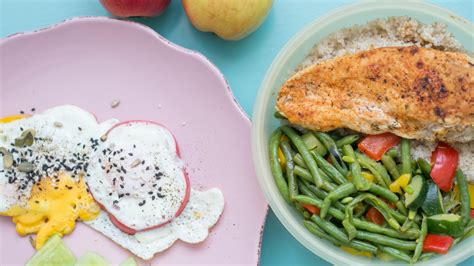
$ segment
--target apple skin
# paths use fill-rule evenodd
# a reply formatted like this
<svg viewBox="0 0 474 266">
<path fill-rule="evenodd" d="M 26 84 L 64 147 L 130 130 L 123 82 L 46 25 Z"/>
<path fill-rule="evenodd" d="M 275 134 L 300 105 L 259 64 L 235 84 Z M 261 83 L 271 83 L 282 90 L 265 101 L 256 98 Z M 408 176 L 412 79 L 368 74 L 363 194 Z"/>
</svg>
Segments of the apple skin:
<svg viewBox="0 0 474 266">
<path fill-rule="evenodd" d="M 267 16 L 272 6 L 273 0 L 181 0 L 187 16 L 193 26 L 199 30 L 205 32 L 212 32 L 226 40 L 240 40 L 257 29 Z"/>
<path fill-rule="evenodd" d="M 154 17 L 159 15 L 167 8 L 171 1 L 172 0 L 100 0 L 101 4 L 105 7 L 106 10 L 115 16 L 124 18 L 129 17 Z"/>
</svg>

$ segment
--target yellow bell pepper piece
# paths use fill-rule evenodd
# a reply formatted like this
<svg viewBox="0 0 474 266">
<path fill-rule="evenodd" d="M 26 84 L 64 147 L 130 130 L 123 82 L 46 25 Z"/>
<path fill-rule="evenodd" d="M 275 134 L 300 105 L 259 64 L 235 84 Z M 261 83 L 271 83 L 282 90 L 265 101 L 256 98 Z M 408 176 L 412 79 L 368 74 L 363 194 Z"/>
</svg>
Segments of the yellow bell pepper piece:
<svg viewBox="0 0 474 266">
<path fill-rule="evenodd" d="M 370 252 L 364 251 L 360 251 L 350 247 L 345 246 L 341 246 L 340 248 L 348 253 L 349 253 L 356 256 L 363 256 L 371 258 L 374 255 Z"/>
<path fill-rule="evenodd" d="M 278 156 L 280 164 L 283 169 L 285 168 L 286 160 L 284 155 L 281 149 L 279 147 L 278 150 Z"/>
<path fill-rule="evenodd" d="M 404 174 L 400 176 L 400 177 L 390 184 L 389 188 L 392 192 L 397 193 L 402 193 L 402 190 L 400 189 L 405 189 L 409 184 L 411 179 L 411 175 L 409 174 Z"/>
<path fill-rule="evenodd" d="M 470 208 L 473 209 L 474 207 L 474 185 L 472 184 L 468 184 L 468 188 L 470 199 Z"/>
<path fill-rule="evenodd" d="M 373 183 L 373 182 L 375 178 L 371 173 L 366 172 L 362 172 L 362 175 L 368 182 Z"/>
<path fill-rule="evenodd" d="M 375 178 L 371 173 L 366 172 L 362 172 L 362 175 L 368 182 L 373 183 L 373 182 Z M 352 182 L 352 174 L 350 171 L 347 176 L 348 180 L 348 181 Z"/>
</svg>

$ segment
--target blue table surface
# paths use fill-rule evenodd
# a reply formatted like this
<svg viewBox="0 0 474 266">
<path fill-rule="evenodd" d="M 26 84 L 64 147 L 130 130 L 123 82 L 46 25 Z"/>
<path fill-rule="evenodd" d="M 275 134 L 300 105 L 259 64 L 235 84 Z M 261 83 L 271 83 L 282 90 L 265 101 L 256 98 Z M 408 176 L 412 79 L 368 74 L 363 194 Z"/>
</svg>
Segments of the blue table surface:
<svg viewBox="0 0 474 266">
<path fill-rule="evenodd" d="M 277 54 L 287 41 L 303 27 L 320 16 L 336 8 L 354 1 L 340 0 L 276 0 L 271 12 L 262 26 L 253 34 L 243 40 L 236 42 L 228 42 L 220 39 L 212 34 L 199 32 L 190 25 L 182 8 L 181 1 L 174 0 L 166 12 L 158 18 L 136 20 L 150 26 L 162 35 L 173 42 L 187 48 L 199 51 L 210 59 L 223 73 L 230 84 L 237 99 L 247 113 L 251 114 L 258 89 L 267 69 Z M 68 18 L 79 16 L 109 16 L 97 0 L 0 0 L 0 37 L 5 37 L 16 32 L 29 31 L 47 26 Z M 266 223 L 262 246 L 261 265 L 328 265 L 329 263 L 314 255 L 295 240 L 283 227 L 271 210 Z M 474 2 L 470 0 L 436 0 L 431 2 L 451 10 L 473 22 Z M 459 265 L 474 265 L 474 256 Z"/>
</svg>

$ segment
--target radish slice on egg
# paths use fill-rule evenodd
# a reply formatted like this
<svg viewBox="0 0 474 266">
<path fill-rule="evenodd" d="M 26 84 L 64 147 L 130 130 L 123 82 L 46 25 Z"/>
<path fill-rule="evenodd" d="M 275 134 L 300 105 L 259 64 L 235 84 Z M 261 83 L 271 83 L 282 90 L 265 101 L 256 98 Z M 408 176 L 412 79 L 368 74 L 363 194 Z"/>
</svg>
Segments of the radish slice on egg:
<svg viewBox="0 0 474 266">
<path fill-rule="evenodd" d="M 167 224 L 182 213 L 189 199 L 190 193 L 189 179 L 180 158 L 178 145 L 175 138 L 171 132 L 163 126 L 155 122 L 149 121 L 137 120 L 118 123 L 108 130 L 92 157 L 88 183 L 95 200 L 108 212 L 110 219 L 116 227 L 128 234 L 134 234 L 138 232 L 153 229 Z"/>
</svg>

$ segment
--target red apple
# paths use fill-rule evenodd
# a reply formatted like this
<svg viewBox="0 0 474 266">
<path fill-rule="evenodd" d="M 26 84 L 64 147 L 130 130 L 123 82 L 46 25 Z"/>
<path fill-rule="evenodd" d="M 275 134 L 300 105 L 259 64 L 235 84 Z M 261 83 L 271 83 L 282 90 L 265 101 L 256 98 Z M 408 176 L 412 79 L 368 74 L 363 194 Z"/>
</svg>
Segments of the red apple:
<svg viewBox="0 0 474 266">
<path fill-rule="evenodd" d="M 105 7 L 105 9 L 115 16 L 120 17 L 134 17 L 138 16 L 145 17 L 152 17 L 160 15 L 167 7 L 170 4 L 171 0 L 100 0 L 101 4 Z"/>
</svg>

